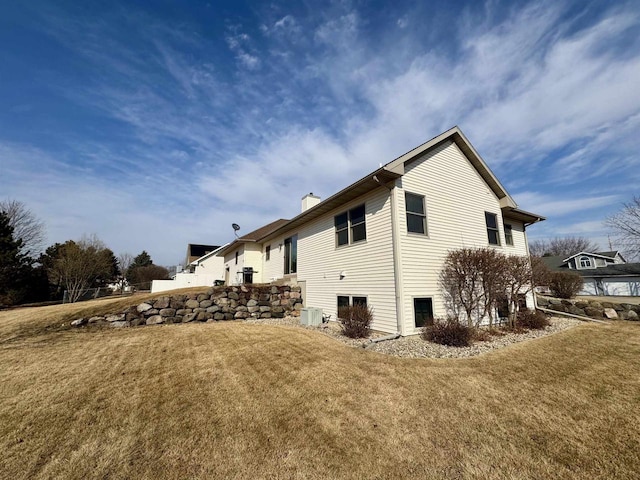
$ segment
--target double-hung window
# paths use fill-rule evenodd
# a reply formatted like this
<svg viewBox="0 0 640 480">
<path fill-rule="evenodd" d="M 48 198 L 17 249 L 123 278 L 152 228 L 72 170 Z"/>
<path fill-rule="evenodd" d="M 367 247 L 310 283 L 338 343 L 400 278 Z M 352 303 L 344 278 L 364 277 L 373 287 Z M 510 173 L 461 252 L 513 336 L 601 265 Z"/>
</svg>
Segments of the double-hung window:
<svg viewBox="0 0 640 480">
<path fill-rule="evenodd" d="M 365 206 L 363 204 L 348 211 L 335 216 L 334 220 L 336 240 L 336 246 L 346 245 L 366 240 Z"/>
<path fill-rule="evenodd" d="M 487 229 L 488 241 L 490 245 L 500 245 L 500 238 L 497 219 L 497 215 L 489 212 L 485 212 L 485 216 L 486 224 Z"/>
<path fill-rule="evenodd" d="M 512 229 L 512 225 L 508 224 L 504 224 L 505 237 L 505 241 L 507 245 L 512 246 L 514 245 Z"/>
<path fill-rule="evenodd" d="M 425 206 L 424 201 L 424 196 L 413 194 L 405 191 L 405 196 L 407 232 L 427 235 Z"/>
</svg>

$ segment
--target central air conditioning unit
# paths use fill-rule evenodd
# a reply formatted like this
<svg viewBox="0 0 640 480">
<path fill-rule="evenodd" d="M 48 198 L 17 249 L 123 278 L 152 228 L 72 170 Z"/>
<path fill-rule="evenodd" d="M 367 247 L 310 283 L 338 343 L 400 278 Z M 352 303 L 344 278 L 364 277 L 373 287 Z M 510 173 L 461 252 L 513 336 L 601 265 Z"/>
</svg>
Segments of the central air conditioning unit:
<svg viewBox="0 0 640 480">
<path fill-rule="evenodd" d="M 302 309 L 300 319 L 301 325 L 312 326 L 318 326 L 322 324 L 323 312 L 322 308 L 312 307 L 307 307 Z"/>
</svg>

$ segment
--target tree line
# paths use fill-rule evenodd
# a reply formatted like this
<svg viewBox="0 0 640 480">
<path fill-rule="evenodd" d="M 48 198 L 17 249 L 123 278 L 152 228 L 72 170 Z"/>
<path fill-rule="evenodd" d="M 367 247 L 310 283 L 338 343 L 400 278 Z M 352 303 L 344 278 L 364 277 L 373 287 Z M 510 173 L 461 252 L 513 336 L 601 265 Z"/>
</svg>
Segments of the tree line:
<svg viewBox="0 0 640 480">
<path fill-rule="evenodd" d="M 79 240 L 70 240 L 52 245 L 41 251 L 45 236 L 44 226 L 23 203 L 13 200 L 0 202 L 0 305 L 11 305 L 52 300 L 62 300 L 66 291 L 66 301 L 76 302 L 93 289 L 101 289 L 106 293 L 108 285 L 116 285 L 121 292 L 130 286 L 140 290 L 148 290 L 153 279 L 168 279 L 169 273 L 165 267 L 154 265 L 150 256 L 145 250 L 135 257 L 127 253 L 117 256 L 96 236 L 85 236 Z"/>
</svg>

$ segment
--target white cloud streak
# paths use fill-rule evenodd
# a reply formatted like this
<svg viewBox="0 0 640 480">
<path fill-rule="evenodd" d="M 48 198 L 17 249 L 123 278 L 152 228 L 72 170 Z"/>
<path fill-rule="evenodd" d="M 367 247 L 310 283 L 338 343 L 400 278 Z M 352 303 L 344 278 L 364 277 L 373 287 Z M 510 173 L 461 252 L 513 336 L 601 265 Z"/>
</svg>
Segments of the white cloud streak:
<svg viewBox="0 0 640 480">
<path fill-rule="evenodd" d="M 585 12 L 581 23 L 567 20 L 567 4 L 541 1 L 513 11 L 496 24 L 489 4 L 484 18 L 462 16 L 456 31 L 456 43 L 422 45 L 406 14 L 398 15 L 385 42 L 374 43 L 367 32 L 366 16 L 346 5 L 322 17 L 287 13 L 249 25 L 228 27 L 216 45 L 182 31 L 166 36 L 167 27 L 157 22 L 139 32 L 145 43 L 147 64 L 101 26 L 72 22 L 49 30 L 87 60 L 100 62 L 102 68 L 116 73 L 116 81 L 104 82 L 97 79 L 83 88 L 65 91 L 69 99 L 126 125 L 128 133 L 124 146 L 74 140 L 69 150 L 93 161 L 86 163 L 119 172 L 121 189 L 99 183 L 90 167 L 85 181 L 97 186 L 94 192 L 68 180 L 70 160 L 35 155 L 43 165 L 56 165 L 53 177 L 60 185 L 46 184 L 50 193 L 66 188 L 79 192 L 72 201 L 82 203 L 81 196 L 102 204 L 102 218 L 123 218 L 136 228 L 129 238 L 156 238 L 161 230 L 165 241 L 157 240 L 161 257 L 170 260 L 179 242 L 225 243 L 229 238 L 223 226 L 237 221 L 247 231 L 278 218 L 298 214 L 300 196 L 310 191 L 327 197 L 352 181 L 457 123 L 506 185 L 517 185 L 514 196 L 523 208 L 551 217 L 539 231 L 559 235 L 568 215 L 587 235 L 590 227 L 596 231 L 595 218 L 632 192 L 640 176 L 638 127 L 640 123 L 640 48 L 620 49 L 631 33 L 639 28 L 638 9 L 629 3 L 595 15 Z M 89 209 L 77 218 L 68 212 L 57 231 L 97 231 Z M 10 192 L 22 200 L 46 203 L 46 199 L 34 194 L 24 199 L 28 182 Z M 233 71 L 215 53 L 225 50 L 237 62 Z M 609 183 L 628 180 L 613 191 L 602 191 L 602 179 Z M 179 234 L 167 234 L 161 219 L 169 218 Z M 117 229 L 117 221 L 103 221 L 105 236 Z M 98 42 L 79 42 L 79 38 L 105 38 L 107 53 Z M 11 162 L 11 178 L 19 178 L 24 169 Z M 146 188 L 147 178 L 163 185 L 164 189 Z M 30 145 L 13 148 L 31 156 Z M 125 206 L 140 205 L 134 216 Z M 52 203 L 59 212 L 66 212 L 65 205 Z M 144 25 L 128 12 L 128 21 Z M 200 54 L 187 54 L 187 45 Z M 47 218 L 55 218 L 54 212 L 46 210 Z"/>
</svg>

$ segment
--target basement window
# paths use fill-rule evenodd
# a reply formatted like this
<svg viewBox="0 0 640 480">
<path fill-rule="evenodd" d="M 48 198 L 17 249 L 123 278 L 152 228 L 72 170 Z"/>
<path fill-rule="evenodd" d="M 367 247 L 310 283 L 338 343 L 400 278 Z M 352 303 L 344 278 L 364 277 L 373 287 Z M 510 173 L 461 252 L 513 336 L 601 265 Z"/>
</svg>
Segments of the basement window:
<svg viewBox="0 0 640 480">
<path fill-rule="evenodd" d="M 432 298 L 414 298 L 414 313 L 415 327 L 418 328 L 423 327 L 426 325 L 432 325 L 434 320 L 433 311 Z"/>
<path fill-rule="evenodd" d="M 342 307 L 346 307 L 354 305 L 360 305 L 367 306 L 367 296 L 357 296 L 341 295 L 337 295 L 337 303 L 338 311 Z"/>
</svg>

